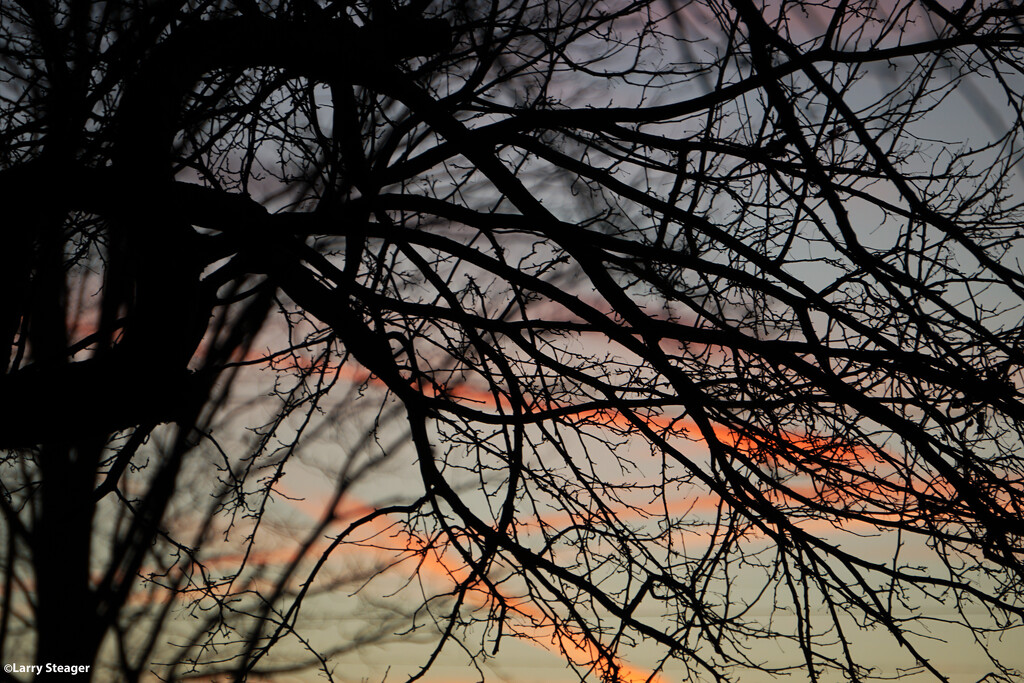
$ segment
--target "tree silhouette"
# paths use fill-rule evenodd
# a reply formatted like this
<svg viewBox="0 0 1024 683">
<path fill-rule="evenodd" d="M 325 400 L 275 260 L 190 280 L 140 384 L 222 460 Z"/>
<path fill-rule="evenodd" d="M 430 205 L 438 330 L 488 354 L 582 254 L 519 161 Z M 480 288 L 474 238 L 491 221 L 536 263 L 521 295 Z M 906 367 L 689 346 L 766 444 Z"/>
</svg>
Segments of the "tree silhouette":
<svg viewBox="0 0 1024 683">
<path fill-rule="evenodd" d="M 1020 455 L 1024 278 L 1020 265 L 1024 9 L 1003 1 L 969 0 L 953 8 L 932 0 L 542 2 L 246 0 L 19 0 L 0 7 L 0 201 L 4 214 L 2 336 L 10 351 L 0 385 L 4 596 L 0 633 L 4 662 L 92 666 L 83 679 L 240 679 L 318 669 L 332 679 L 337 655 L 400 632 L 434 643 L 415 680 L 454 646 L 480 667 L 511 637 L 555 649 L 583 680 L 740 680 L 757 672 L 856 681 L 919 673 L 944 679 L 934 640 L 944 638 L 979 653 L 978 675 L 994 681 L 1021 676 L 999 644 L 1024 619 L 1024 458 Z M 329 613 L 360 585 L 365 628 L 324 642 L 307 617 Z M 324 458 L 332 489 L 321 499 L 298 500 L 282 479 L 305 459 Z M 374 596 L 375 585 L 420 581 L 419 603 L 399 609 Z M 866 637 L 880 633 L 903 653 L 899 672 L 878 665 Z M 387 477 L 412 462 L 417 484 Z"/>
</svg>

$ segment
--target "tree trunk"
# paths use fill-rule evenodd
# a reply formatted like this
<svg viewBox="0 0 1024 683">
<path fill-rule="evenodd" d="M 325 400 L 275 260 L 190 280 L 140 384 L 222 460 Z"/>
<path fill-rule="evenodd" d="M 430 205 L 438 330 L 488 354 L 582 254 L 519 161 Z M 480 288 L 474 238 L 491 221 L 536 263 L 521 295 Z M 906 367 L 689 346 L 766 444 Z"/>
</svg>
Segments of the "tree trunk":
<svg viewBox="0 0 1024 683">
<path fill-rule="evenodd" d="M 41 676 L 52 680 L 54 673 L 47 674 L 46 666 L 93 666 L 101 637 L 93 592 L 90 585 L 90 568 L 92 525 L 95 509 L 93 493 L 97 448 L 56 445 L 43 447 L 40 459 L 42 474 L 40 501 L 34 533 L 33 562 L 37 587 L 37 630 L 36 665 L 45 667 Z M 91 679 L 91 672 L 79 672 L 75 680 L 84 681 Z"/>
</svg>

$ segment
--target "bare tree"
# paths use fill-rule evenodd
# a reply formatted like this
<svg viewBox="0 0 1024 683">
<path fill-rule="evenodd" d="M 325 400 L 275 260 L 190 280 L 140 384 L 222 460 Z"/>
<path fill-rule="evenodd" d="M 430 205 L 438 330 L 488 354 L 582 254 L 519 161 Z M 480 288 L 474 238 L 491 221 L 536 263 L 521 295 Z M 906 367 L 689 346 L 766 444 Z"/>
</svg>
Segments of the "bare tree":
<svg viewBox="0 0 1024 683">
<path fill-rule="evenodd" d="M 997 644 L 1024 619 L 1024 459 L 1020 456 L 1024 278 L 1020 266 L 1024 9 L 1004 1 L 971 0 L 951 8 L 932 0 L 563 2 L 230 0 L 20 1 L 2 7 L 0 193 L 5 219 L 3 336 L 10 349 L 2 392 L 4 612 L 0 624 L 4 658 L 92 667 L 93 676 L 240 679 L 316 667 L 332 678 L 334 656 L 403 628 L 436 641 L 416 679 L 453 646 L 480 666 L 509 638 L 553 644 L 583 680 L 738 679 L 756 672 L 858 681 L 918 673 L 945 678 L 933 641 L 954 638 L 979 653 L 986 681 L 1020 677 Z M 446 579 L 406 612 L 385 607 L 377 626 L 330 644 L 311 637 L 305 615 L 336 605 L 337 587 L 432 572 Z M 333 489 L 305 521 L 274 517 L 289 494 L 281 480 L 315 444 L 341 443 L 329 467 Z M 357 504 L 352 490 L 404 460 L 416 464 L 417 486 Z M 877 666 L 865 637 L 881 632 L 904 654 L 900 671 Z M 338 569 L 337 559 L 387 544 L 397 560 Z"/>
</svg>

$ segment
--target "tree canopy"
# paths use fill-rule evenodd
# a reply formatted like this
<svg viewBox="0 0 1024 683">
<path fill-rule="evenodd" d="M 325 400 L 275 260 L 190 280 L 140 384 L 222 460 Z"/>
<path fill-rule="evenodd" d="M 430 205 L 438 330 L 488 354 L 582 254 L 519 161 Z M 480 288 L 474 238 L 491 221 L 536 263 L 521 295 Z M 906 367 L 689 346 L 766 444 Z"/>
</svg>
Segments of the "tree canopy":
<svg viewBox="0 0 1024 683">
<path fill-rule="evenodd" d="M 399 675 L 414 681 L 454 649 L 481 671 L 509 639 L 556 651 L 583 681 L 745 680 L 756 673 L 860 682 L 906 675 L 948 679 L 938 639 L 968 649 L 983 680 L 1017 680 L 1020 654 L 1000 645 L 1024 620 L 1024 275 L 1021 268 L 1024 8 L 1001 0 L 763 0 L 348 0 L 15 0 L 0 7 L 0 206 L 3 212 L 1 336 L 9 351 L 0 389 L 3 614 L 0 637 L 4 661 L 88 665 L 95 680 L 344 676 L 336 658 L 397 634 L 431 644 L 420 666 Z M 356 593 L 363 625 L 327 638 L 316 624 Z M 288 484 L 296 470 L 315 460 L 329 485 L 316 497 Z M 877 664 L 878 634 L 901 653 L 897 670 Z"/>
</svg>

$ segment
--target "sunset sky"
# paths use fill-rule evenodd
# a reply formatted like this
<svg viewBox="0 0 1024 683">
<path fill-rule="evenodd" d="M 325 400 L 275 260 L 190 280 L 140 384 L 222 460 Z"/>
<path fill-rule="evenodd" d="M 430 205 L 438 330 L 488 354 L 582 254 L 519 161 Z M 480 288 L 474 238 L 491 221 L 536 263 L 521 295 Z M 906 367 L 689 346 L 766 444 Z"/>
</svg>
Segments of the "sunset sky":
<svg viewBox="0 0 1024 683">
<path fill-rule="evenodd" d="M 1024 61 L 1024 8 L 999 0 L 494 0 L 33 0 L 0 4 L 0 205 L 12 229 L 0 254 L 0 331 L 9 346 L 0 392 L 10 406 L 0 414 L 0 659 L 96 666 L 90 681 L 227 680 L 368 683 L 634 683 L 923 680 L 1009 683 L 1024 672 Z"/>
</svg>

